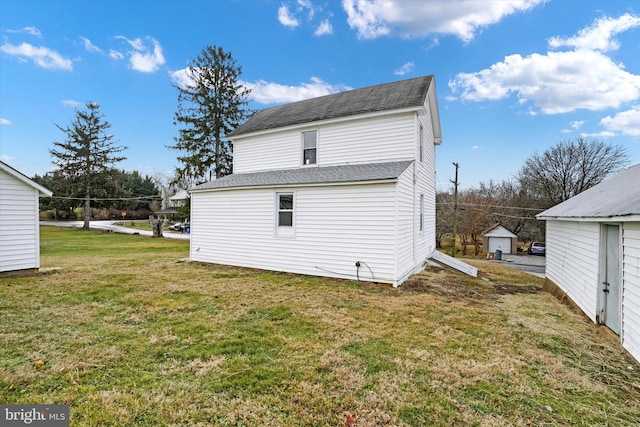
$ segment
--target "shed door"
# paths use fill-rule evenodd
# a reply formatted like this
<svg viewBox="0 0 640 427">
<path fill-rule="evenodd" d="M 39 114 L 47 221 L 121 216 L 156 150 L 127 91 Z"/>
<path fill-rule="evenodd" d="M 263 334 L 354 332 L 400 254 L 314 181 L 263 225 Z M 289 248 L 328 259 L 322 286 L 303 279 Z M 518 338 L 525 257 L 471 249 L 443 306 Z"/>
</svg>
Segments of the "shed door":
<svg viewBox="0 0 640 427">
<path fill-rule="evenodd" d="M 495 252 L 498 248 L 505 254 L 511 254 L 511 238 L 505 237 L 489 237 L 488 242 L 488 252 Z"/>
<path fill-rule="evenodd" d="M 603 252 L 605 259 L 605 279 L 601 288 L 604 294 L 604 324 L 617 334 L 620 334 L 620 312 L 621 308 L 620 291 L 620 228 L 618 225 L 605 225 L 604 230 L 605 234 Z"/>
</svg>

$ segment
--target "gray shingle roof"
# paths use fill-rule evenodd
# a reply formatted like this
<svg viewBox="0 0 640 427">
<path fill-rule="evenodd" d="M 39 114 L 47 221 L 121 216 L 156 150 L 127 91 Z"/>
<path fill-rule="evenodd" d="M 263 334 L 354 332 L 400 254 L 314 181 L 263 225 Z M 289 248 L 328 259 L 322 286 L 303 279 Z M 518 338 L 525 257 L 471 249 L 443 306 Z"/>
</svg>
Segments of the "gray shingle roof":
<svg viewBox="0 0 640 427">
<path fill-rule="evenodd" d="M 575 196 L 537 215 L 538 219 L 567 218 L 603 218 L 633 215 L 640 215 L 640 163 Z"/>
<path fill-rule="evenodd" d="M 196 191 L 216 189 L 229 189 L 247 187 L 269 187 L 289 185 L 326 184 L 336 183 L 393 180 L 397 178 L 411 165 L 412 161 L 399 161 L 395 162 L 335 166 L 302 168 L 298 169 L 280 170 L 235 174 L 229 175 L 194 187 L 191 191 Z"/>
<path fill-rule="evenodd" d="M 422 106 L 425 102 L 428 90 L 433 80 L 433 75 L 429 75 L 412 79 L 372 86 L 310 99 L 265 109 L 258 112 L 251 117 L 243 124 L 231 132 L 226 136 L 231 137 L 264 130 L 317 121 L 360 114 Z"/>
</svg>

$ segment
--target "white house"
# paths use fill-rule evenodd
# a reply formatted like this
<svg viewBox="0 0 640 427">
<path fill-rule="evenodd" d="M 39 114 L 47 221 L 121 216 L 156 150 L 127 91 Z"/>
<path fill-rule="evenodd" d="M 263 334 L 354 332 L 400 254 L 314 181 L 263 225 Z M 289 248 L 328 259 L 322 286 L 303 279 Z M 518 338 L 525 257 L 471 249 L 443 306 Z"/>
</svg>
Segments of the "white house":
<svg viewBox="0 0 640 427">
<path fill-rule="evenodd" d="M 566 201 L 537 215 L 538 219 L 546 220 L 546 276 L 548 289 L 567 297 L 576 305 L 594 322 L 605 325 L 618 335 L 624 348 L 640 361 L 640 163 Z"/>
<path fill-rule="evenodd" d="M 52 197 L 52 192 L 38 184 L 0 160 L 0 276 L 18 274 L 29 274 L 35 272 L 40 266 L 39 202 L 39 197 Z"/>
<path fill-rule="evenodd" d="M 389 283 L 397 286 L 414 273 L 422 269 L 427 258 L 435 248 L 435 146 L 442 142 L 434 76 L 418 78 L 353 90 L 265 109 L 257 113 L 228 135 L 234 145 L 234 174 L 197 186 L 191 190 L 191 236 L 190 259 L 199 261 L 305 274 Z"/>
</svg>

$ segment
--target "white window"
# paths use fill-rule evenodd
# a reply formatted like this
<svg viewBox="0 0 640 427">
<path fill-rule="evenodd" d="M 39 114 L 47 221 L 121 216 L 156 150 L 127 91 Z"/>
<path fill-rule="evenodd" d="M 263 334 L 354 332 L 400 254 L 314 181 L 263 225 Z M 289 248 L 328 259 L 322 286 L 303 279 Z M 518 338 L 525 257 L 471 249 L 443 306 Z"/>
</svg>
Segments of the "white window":
<svg viewBox="0 0 640 427">
<path fill-rule="evenodd" d="M 420 196 L 420 213 L 419 226 L 419 230 L 422 231 L 424 230 L 424 196 L 422 193 Z"/>
<path fill-rule="evenodd" d="M 302 132 L 303 140 L 303 160 L 302 158 L 303 165 L 311 165 L 316 164 L 317 160 L 317 131 Z"/>
<path fill-rule="evenodd" d="M 276 234 L 282 236 L 293 236 L 294 230 L 294 193 L 286 193 L 276 193 Z"/>
</svg>

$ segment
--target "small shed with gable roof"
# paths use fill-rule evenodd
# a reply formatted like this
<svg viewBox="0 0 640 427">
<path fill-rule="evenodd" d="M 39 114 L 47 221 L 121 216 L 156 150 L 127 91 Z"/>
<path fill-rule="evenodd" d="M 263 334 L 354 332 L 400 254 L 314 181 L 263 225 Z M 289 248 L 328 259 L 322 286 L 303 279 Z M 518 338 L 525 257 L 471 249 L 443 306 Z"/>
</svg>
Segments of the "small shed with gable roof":
<svg viewBox="0 0 640 427">
<path fill-rule="evenodd" d="M 493 253 L 497 250 L 501 250 L 503 254 L 508 254 L 517 253 L 517 235 L 516 235 L 500 224 L 496 224 L 483 233 L 484 240 L 483 238 L 484 247 L 486 252 Z"/>
</svg>

